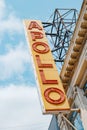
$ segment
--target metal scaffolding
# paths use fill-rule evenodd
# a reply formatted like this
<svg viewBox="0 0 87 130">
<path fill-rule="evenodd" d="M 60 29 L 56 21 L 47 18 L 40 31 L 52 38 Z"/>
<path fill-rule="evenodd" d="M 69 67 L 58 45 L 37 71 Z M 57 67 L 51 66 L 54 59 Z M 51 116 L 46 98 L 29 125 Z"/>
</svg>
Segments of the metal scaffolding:
<svg viewBox="0 0 87 130">
<path fill-rule="evenodd" d="M 73 31 L 75 27 L 77 19 L 77 10 L 75 9 L 55 9 L 54 13 L 52 14 L 47 22 L 42 22 L 43 26 L 45 30 L 46 35 L 50 44 L 51 50 L 53 54 L 55 62 L 56 62 L 58 68 L 61 69 L 62 64 L 64 61 L 65 56 L 69 46 L 71 37 L 72 37 Z"/>
</svg>

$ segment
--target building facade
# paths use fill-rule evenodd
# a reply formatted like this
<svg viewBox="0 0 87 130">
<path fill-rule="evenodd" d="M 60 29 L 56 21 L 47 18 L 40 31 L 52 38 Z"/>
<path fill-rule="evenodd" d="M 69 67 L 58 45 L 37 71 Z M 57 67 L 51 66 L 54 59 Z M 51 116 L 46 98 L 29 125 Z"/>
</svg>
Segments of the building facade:
<svg viewBox="0 0 87 130">
<path fill-rule="evenodd" d="M 82 6 L 79 15 L 74 32 L 71 40 L 70 44 L 65 60 L 61 71 L 60 74 L 61 79 L 70 105 L 70 111 L 66 113 L 60 113 L 57 115 L 57 119 L 60 130 L 87 130 L 87 122 L 86 124 L 87 116 L 87 0 L 84 0 L 82 4 Z"/>
</svg>

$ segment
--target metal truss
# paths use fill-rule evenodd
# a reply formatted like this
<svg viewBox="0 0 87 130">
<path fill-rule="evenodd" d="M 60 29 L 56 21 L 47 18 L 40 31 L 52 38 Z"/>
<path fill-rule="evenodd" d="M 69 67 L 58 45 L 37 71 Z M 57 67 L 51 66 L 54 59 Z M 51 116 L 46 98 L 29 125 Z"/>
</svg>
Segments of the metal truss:
<svg viewBox="0 0 87 130">
<path fill-rule="evenodd" d="M 47 22 L 42 22 L 43 26 L 45 30 L 46 35 L 48 39 L 51 49 L 52 53 L 53 53 L 54 59 L 57 64 L 57 65 L 61 66 L 59 67 L 61 68 L 63 61 L 64 63 L 65 56 L 69 46 L 71 37 L 72 37 L 73 32 L 76 24 L 77 16 L 77 10 L 75 9 L 55 9 L 54 14 L 53 12 L 53 16 L 52 14 Z"/>
</svg>

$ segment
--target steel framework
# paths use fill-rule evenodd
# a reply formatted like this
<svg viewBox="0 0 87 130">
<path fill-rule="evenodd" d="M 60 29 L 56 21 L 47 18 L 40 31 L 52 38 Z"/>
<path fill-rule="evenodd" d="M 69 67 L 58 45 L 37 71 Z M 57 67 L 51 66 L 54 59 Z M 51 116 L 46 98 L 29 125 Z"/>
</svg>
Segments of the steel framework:
<svg viewBox="0 0 87 130">
<path fill-rule="evenodd" d="M 56 62 L 57 66 L 57 67 L 61 68 L 61 66 L 64 61 L 65 56 L 69 46 L 71 37 L 72 37 L 73 31 L 75 27 L 77 19 L 77 10 L 75 9 L 55 9 L 54 13 L 52 14 L 47 22 L 42 22 L 43 26 L 45 30 L 46 35 L 50 44 L 51 50 L 53 54 L 55 62 Z"/>
</svg>

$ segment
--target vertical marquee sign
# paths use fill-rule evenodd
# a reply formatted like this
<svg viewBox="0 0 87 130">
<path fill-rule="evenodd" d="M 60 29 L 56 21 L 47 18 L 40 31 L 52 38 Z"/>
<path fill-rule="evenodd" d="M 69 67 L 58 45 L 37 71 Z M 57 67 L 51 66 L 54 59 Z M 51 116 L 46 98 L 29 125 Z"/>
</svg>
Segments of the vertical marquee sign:
<svg viewBox="0 0 87 130">
<path fill-rule="evenodd" d="M 46 36 L 45 35 L 45 31 L 44 33 L 43 27 L 40 21 L 34 20 L 25 20 L 24 23 L 28 41 L 31 54 L 32 58 L 33 58 L 33 62 L 36 76 L 36 80 L 38 81 L 39 94 L 42 106 L 43 112 L 44 113 L 53 113 L 51 114 L 58 112 L 68 110 L 70 109 L 67 98 L 66 97 L 61 81 L 59 77 L 57 69 L 51 53 Z"/>
</svg>

